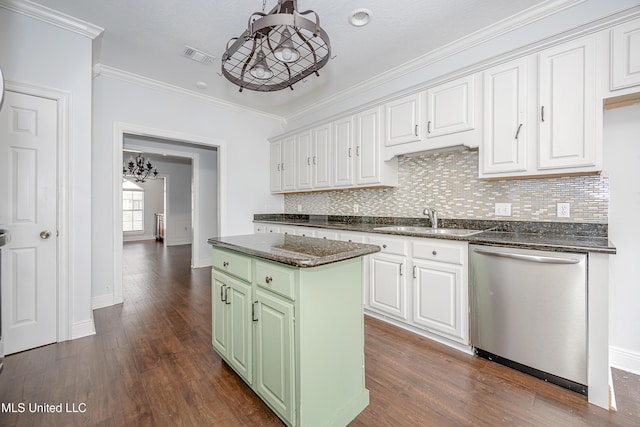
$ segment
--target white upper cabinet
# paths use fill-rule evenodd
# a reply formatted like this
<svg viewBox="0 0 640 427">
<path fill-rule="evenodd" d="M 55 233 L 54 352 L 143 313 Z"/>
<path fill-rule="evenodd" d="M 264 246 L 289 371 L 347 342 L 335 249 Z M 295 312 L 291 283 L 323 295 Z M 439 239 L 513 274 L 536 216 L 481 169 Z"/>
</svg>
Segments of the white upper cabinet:
<svg viewBox="0 0 640 427">
<path fill-rule="evenodd" d="M 640 18 L 618 26 L 612 30 L 611 39 L 611 74 L 610 89 L 615 90 L 640 85 Z"/>
<path fill-rule="evenodd" d="M 598 107 L 596 93 L 596 38 L 591 36 L 556 46 L 539 53 L 539 119 L 538 170 L 590 167 L 597 165 L 599 133 L 597 127 L 598 117 Z"/>
<path fill-rule="evenodd" d="M 296 135 L 296 189 L 299 190 L 308 189 L 312 188 L 312 135 L 311 131 L 306 131 Z"/>
<path fill-rule="evenodd" d="M 385 121 L 386 125 L 385 140 L 385 146 L 390 146 L 420 141 L 424 138 L 420 124 L 423 116 L 424 92 L 409 95 L 385 104 Z"/>
<path fill-rule="evenodd" d="M 398 155 L 422 152 L 456 146 L 478 147 L 482 135 L 479 124 L 482 116 L 481 93 L 482 86 L 476 75 L 469 75 L 446 83 L 431 87 L 424 91 L 403 97 L 385 104 L 385 136 L 382 156 L 385 161 Z"/>
<path fill-rule="evenodd" d="M 327 123 L 313 129 L 312 134 L 312 187 L 316 189 L 330 188 L 331 184 L 331 156 L 332 140 L 331 123 Z"/>
<path fill-rule="evenodd" d="M 282 181 L 282 191 L 290 191 L 296 189 L 296 138 L 292 136 L 282 140 L 282 161 L 281 165 Z"/>
<path fill-rule="evenodd" d="M 475 76 L 471 75 L 466 77 L 428 89 L 427 92 L 427 138 L 436 138 L 442 136 L 474 129 L 475 125 L 474 103 L 475 87 Z"/>
<path fill-rule="evenodd" d="M 479 178 L 501 178 L 584 173 L 593 173 L 601 170 L 602 156 L 602 100 L 598 97 L 597 62 L 597 37 L 589 36 L 551 47 L 536 54 L 494 67 L 484 72 L 484 130 L 479 156 Z"/>
<path fill-rule="evenodd" d="M 354 120 L 352 115 L 333 121 L 333 162 L 334 166 L 332 184 L 335 187 L 344 187 L 353 186 L 355 182 L 353 170 L 354 132 Z"/>
<path fill-rule="evenodd" d="M 356 168 L 356 184 L 374 184 L 381 181 L 380 172 L 380 108 L 376 107 L 365 111 L 356 115 L 356 148 L 355 152 Z"/>
<path fill-rule="evenodd" d="M 270 144 L 270 192 L 280 192 L 282 189 L 282 170 L 281 172 L 282 164 L 281 141 L 275 141 Z"/>
<path fill-rule="evenodd" d="M 528 101 L 527 95 L 528 83 L 528 58 L 523 58 L 508 63 L 499 65 L 484 72 L 484 115 L 483 138 L 479 157 L 480 167 L 480 177 L 489 176 L 502 173 L 526 171 L 527 165 L 528 133 L 530 125 L 527 121 Z"/>
</svg>

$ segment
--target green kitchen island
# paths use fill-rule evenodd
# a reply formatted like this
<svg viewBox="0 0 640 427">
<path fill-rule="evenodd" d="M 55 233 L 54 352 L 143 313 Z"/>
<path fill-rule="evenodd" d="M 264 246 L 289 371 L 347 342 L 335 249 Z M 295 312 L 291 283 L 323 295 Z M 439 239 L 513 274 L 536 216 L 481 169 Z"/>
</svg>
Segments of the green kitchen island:
<svg viewBox="0 0 640 427">
<path fill-rule="evenodd" d="M 283 234 L 270 233 L 211 238 L 207 240 L 213 247 L 212 292 L 212 341 L 215 351 L 288 426 L 345 426 L 369 404 L 369 393 L 365 386 L 364 355 L 363 274 L 362 256 L 380 251 L 379 246 Z"/>
</svg>

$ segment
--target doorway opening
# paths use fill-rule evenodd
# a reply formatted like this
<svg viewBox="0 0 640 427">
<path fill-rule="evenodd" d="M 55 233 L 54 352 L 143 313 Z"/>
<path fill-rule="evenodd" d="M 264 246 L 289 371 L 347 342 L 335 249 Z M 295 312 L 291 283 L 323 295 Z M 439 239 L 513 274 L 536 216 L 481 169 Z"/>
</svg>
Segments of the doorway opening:
<svg viewBox="0 0 640 427">
<path fill-rule="evenodd" d="M 164 226 L 163 245 L 168 246 L 186 244 L 191 244 L 191 268 L 209 267 L 211 263 L 207 238 L 221 234 L 224 219 L 221 213 L 224 197 L 224 141 L 173 132 L 116 123 L 114 135 L 114 165 L 117 170 L 114 181 L 114 277 L 113 300 L 114 304 L 123 302 L 123 244 L 125 240 L 123 226 L 123 202 L 122 169 L 123 161 L 129 156 L 123 150 L 138 152 L 149 158 L 158 172 L 158 177 L 164 180 L 162 209 L 157 205 L 143 215 L 149 218 L 148 214 L 162 214 Z M 155 238 L 155 224 L 151 227 L 145 227 L 140 235 L 145 238 Z"/>
</svg>

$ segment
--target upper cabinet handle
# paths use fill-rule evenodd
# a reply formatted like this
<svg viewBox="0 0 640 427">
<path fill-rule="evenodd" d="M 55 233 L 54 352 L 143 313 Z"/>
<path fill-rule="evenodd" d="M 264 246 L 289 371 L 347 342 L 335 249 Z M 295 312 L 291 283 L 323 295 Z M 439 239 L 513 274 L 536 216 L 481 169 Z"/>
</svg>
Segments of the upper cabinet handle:
<svg viewBox="0 0 640 427">
<path fill-rule="evenodd" d="M 427 127 L 427 131 L 430 135 L 431 131 L 431 121 L 428 121 Z"/>
<path fill-rule="evenodd" d="M 316 165 L 316 156 L 313 156 L 313 165 Z"/>
<path fill-rule="evenodd" d="M 360 156 L 360 146 L 358 146 L 360 145 L 356 146 L 356 156 Z"/>
<path fill-rule="evenodd" d="M 348 157 L 352 157 L 352 149 L 353 148 L 349 147 L 348 152 Z"/>
<path fill-rule="evenodd" d="M 520 130 L 523 125 L 521 122 L 518 127 L 515 135 L 515 139 L 517 140 L 519 135 Z"/>
<path fill-rule="evenodd" d="M 543 122 L 545 121 L 544 116 L 544 106 L 542 106 L 541 109 L 541 121 Z"/>
</svg>

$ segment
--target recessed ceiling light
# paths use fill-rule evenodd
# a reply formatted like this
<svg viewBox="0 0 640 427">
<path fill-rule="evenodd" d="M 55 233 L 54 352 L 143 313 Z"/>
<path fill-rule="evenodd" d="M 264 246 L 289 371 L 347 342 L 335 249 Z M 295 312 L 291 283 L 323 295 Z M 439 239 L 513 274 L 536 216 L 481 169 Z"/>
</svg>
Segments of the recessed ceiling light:
<svg viewBox="0 0 640 427">
<path fill-rule="evenodd" d="M 349 22 L 356 27 L 360 27 L 368 24 L 371 20 L 372 15 L 370 10 L 362 8 L 353 11 L 349 18 Z"/>
<path fill-rule="evenodd" d="M 195 84 L 197 88 L 202 90 L 207 89 L 208 85 L 207 83 L 202 81 L 199 81 Z"/>
</svg>

